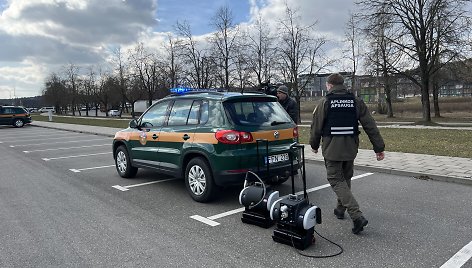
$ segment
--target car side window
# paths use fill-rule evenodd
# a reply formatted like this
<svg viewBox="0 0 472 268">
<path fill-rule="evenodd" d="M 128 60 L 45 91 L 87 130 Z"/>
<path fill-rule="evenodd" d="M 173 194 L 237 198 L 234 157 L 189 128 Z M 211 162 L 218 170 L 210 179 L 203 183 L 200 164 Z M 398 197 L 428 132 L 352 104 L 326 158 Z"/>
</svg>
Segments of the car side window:
<svg viewBox="0 0 472 268">
<path fill-rule="evenodd" d="M 163 125 L 164 123 L 169 104 L 169 101 L 165 101 L 159 103 L 155 105 L 151 108 L 142 116 L 140 125 L 143 127 L 151 128 L 152 127 L 158 127 Z"/>
<path fill-rule="evenodd" d="M 199 115 L 200 113 L 201 101 L 194 101 L 191 108 L 189 116 L 188 115 L 187 125 L 194 125 L 198 124 Z"/>
<path fill-rule="evenodd" d="M 188 118 L 191 106 L 192 106 L 193 100 L 189 99 L 185 99 L 187 100 L 175 100 L 170 113 L 167 125 L 171 126 L 186 125 L 187 119 Z"/>
<path fill-rule="evenodd" d="M 13 114 L 16 112 L 11 108 L 8 107 L 4 108 L 4 114 Z"/>
<path fill-rule="evenodd" d="M 201 105 L 201 109 L 200 124 L 204 124 L 208 122 L 209 116 L 209 105 L 208 101 L 203 101 Z"/>
<path fill-rule="evenodd" d="M 23 114 L 27 112 L 22 108 L 15 108 L 15 114 Z"/>
</svg>

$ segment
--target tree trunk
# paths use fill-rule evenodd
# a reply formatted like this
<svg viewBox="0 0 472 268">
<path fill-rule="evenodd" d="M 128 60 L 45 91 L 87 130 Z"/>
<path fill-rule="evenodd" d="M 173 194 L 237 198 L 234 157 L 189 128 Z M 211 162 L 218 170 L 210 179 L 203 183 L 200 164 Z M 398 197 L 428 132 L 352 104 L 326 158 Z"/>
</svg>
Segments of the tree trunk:
<svg viewBox="0 0 472 268">
<path fill-rule="evenodd" d="M 377 90 L 377 110 L 378 114 L 383 114 L 382 103 L 380 91 L 380 87 L 378 86 L 376 90 Z"/>
<path fill-rule="evenodd" d="M 387 115 L 388 118 L 392 118 L 394 117 L 393 112 L 391 97 L 391 89 L 390 84 L 387 83 L 386 86 L 385 91 L 386 97 Z"/>
<path fill-rule="evenodd" d="M 424 122 L 431 122 L 430 106 L 429 91 L 429 79 L 428 77 L 424 77 L 422 80 L 421 96 L 422 106 L 422 118 Z"/>
<path fill-rule="evenodd" d="M 391 84 L 389 75 L 385 67 L 383 75 L 384 77 L 385 93 L 385 97 L 387 109 L 387 117 L 389 118 L 393 118 L 393 111 L 391 99 Z"/>
<path fill-rule="evenodd" d="M 435 114 L 434 116 L 435 118 L 439 118 L 441 117 L 440 113 L 439 100 L 438 96 L 439 94 L 439 85 L 437 81 L 435 80 L 434 79 L 433 86 L 433 95 L 434 113 Z"/>
</svg>

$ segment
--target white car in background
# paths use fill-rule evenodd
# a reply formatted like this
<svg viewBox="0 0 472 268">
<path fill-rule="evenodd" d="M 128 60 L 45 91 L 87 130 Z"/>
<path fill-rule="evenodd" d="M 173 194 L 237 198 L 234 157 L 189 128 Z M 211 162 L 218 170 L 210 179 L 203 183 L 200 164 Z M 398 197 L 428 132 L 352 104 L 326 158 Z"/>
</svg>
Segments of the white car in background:
<svg viewBox="0 0 472 268">
<path fill-rule="evenodd" d="M 43 113 L 47 112 L 52 111 L 52 113 L 53 113 L 57 112 L 55 111 L 55 107 L 43 107 L 41 108 L 37 111 Z"/>
<path fill-rule="evenodd" d="M 109 116 L 120 116 L 120 111 L 118 110 L 109 110 L 108 113 Z"/>
</svg>

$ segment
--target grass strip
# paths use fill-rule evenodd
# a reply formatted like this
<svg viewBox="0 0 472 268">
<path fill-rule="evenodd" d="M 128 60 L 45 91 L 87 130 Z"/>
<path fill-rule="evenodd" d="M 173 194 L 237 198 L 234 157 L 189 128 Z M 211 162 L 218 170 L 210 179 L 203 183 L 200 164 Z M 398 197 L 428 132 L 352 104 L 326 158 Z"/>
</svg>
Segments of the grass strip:
<svg viewBox="0 0 472 268">
<path fill-rule="evenodd" d="M 385 151 L 435 155 L 455 157 L 472 158 L 472 131 L 468 130 L 442 129 L 420 129 L 398 128 L 380 128 L 381 135 L 383 136 L 386 146 Z M 300 138 L 300 142 L 308 144 L 310 135 L 310 127 L 299 127 Z M 360 149 L 373 149 L 366 134 L 361 129 L 360 140 Z"/>
</svg>

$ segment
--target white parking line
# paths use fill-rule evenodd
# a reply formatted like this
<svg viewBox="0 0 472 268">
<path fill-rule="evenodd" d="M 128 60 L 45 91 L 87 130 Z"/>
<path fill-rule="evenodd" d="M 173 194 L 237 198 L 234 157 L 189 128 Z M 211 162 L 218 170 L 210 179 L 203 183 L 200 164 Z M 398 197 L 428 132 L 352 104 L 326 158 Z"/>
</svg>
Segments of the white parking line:
<svg viewBox="0 0 472 268">
<path fill-rule="evenodd" d="M 42 136 L 49 136 L 54 134 L 50 134 L 51 132 L 43 131 L 41 132 L 28 132 L 27 131 L 28 135 L 21 136 L 22 139 L 24 137 L 28 138 L 32 138 Z M 1 139 L 6 138 L 19 138 L 18 133 L 14 134 L 16 135 L 2 135 Z M 56 132 L 52 132 L 57 134 L 62 134 L 69 133 L 66 131 L 62 131 L 58 133 Z M 48 132 L 49 134 L 47 134 Z"/>
<path fill-rule="evenodd" d="M 33 150 L 27 151 L 23 151 L 24 153 L 39 152 L 47 151 L 62 150 L 74 149 L 85 148 L 101 146 L 111 146 L 111 144 L 109 143 L 105 144 L 95 145 L 82 146 L 72 147 L 52 148 L 46 149 Z"/>
<path fill-rule="evenodd" d="M 105 166 L 100 166 L 87 168 L 77 169 L 68 169 L 73 172 L 78 173 L 82 171 L 88 170 L 99 169 L 104 168 L 113 167 L 116 165 L 109 165 Z"/>
<path fill-rule="evenodd" d="M 166 179 L 162 180 L 154 181 L 143 183 L 138 184 L 130 185 L 125 186 L 117 185 L 112 186 L 112 187 L 121 191 L 128 191 L 129 189 L 130 188 L 142 186 L 147 185 L 164 182 L 178 179 L 176 178 L 172 178 L 170 179 Z"/>
<path fill-rule="evenodd" d="M 241 212 L 242 212 L 246 209 L 243 207 L 241 208 L 240 208 L 225 212 L 215 215 L 208 217 L 204 217 L 197 215 L 190 216 L 190 218 L 194 219 L 201 222 L 211 226 L 215 226 L 220 224 L 214 221 L 213 220 L 221 218 L 235 214 Z M 330 184 L 323 184 L 325 185 L 318 186 L 313 188 L 307 189 L 307 193 L 313 192 L 319 190 L 330 187 Z M 355 180 L 364 177 L 374 174 L 375 173 L 365 173 L 354 177 L 353 176 L 351 180 Z M 295 193 L 297 195 L 303 194 L 303 190 Z M 286 195 L 287 196 L 282 196 L 281 198 L 288 196 Z"/>
<path fill-rule="evenodd" d="M 68 137 L 72 135 L 84 135 L 81 133 L 60 133 L 55 135 L 53 134 L 39 135 L 25 136 L 21 136 L 21 140 L 30 139 L 30 138 L 45 137 Z M 3 139 L 6 137 L 2 136 L 3 142 L 8 142 L 13 143 L 11 142 L 16 142 L 16 140 L 14 141 L 7 141 Z M 11 138 L 19 138 L 19 136 L 17 134 L 16 136 L 12 136 Z"/>
<path fill-rule="evenodd" d="M 9 147 L 13 148 L 20 147 L 36 146 L 43 145 L 61 144 L 64 143 L 73 143 L 84 142 L 84 140 L 76 140 L 74 141 L 66 141 L 60 142 L 42 143 L 27 144 L 17 145 L 10 145 Z M 92 141 L 106 140 L 108 138 L 101 138 L 99 139 L 92 139 L 86 140 L 87 142 Z"/>
<path fill-rule="evenodd" d="M 51 158 L 42 158 L 42 160 L 46 161 L 62 159 L 74 158 L 81 157 L 93 156 L 97 155 L 112 154 L 111 152 L 105 152 L 101 153 L 87 154 L 81 155 L 77 155 L 67 156 Z"/>
<path fill-rule="evenodd" d="M 216 222 L 198 215 L 194 215 L 189 217 L 191 218 L 204 223 L 213 227 L 221 224 L 217 222 Z"/>
<path fill-rule="evenodd" d="M 458 268 L 463 266 L 472 256 L 472 241 L 471 241 L 459 251 L 445 263 L 439 268 Z"/>
</svg>

